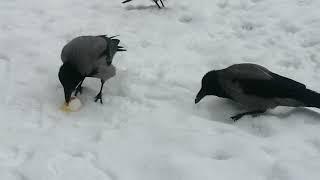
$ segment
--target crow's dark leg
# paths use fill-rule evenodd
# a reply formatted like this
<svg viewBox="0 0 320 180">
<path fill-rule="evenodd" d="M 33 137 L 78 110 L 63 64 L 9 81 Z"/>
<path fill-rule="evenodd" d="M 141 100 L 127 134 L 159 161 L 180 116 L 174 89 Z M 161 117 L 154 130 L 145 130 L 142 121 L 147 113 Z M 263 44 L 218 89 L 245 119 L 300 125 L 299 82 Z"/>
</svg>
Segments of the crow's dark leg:
<svg viewBox="0 0 320 180">
<path fill-rule="evenodd" d="M 234 116 L 230 117 L 235 121 L 236 121 L 242 118 L 243 116 L 248 115 L 256 115 L 264 113 L 266 110 L 255 110 L 257 111 L 252 111 L 238 114 Z"/>
<path fill-rule="evenodd" d="M 75 95 L 76 97 L 79 92 L 81 95 L 82 91 L 82 84 L 85 78 L 83 78 L 80 82 L 76 88 L 75 93 Z"/>
<path fill-rule="evenodd" d="M 152 0 L 155 2 L 159 9 L 161 9 L 160 5 L 158 4 L 157 0 Z"/>
<path fill-rule="evenodd" d="M 103 104 L 102 97 L 102 92 L 103 86 L 105 82 L 104 80 L 101 80 L 101 85 L 100 92 L 96 95 L 95 100 L 96 103 L 99 99 L 100 101 L 100 103 Z"/>
<path fill-rule="evenodd" d="M 160 1 L 163 7 L 165 7 L 163 1 L 161 0 Z"/>
</svg>

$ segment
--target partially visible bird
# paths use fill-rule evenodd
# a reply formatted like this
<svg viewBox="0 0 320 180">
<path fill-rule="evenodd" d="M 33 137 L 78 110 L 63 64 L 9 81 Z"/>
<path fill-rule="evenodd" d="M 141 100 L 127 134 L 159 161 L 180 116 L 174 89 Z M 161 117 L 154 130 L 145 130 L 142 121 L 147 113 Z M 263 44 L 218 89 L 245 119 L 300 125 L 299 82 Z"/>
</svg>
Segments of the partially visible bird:
<svg viewBox="0 0 320 180">
<path fill-rule="evenodd" d="M 162 0 L 151 0 L 159 7 L 157 8 L 161 9 L 161 7 L 158 2 L 159 1 L 161 2 L 162 7 L 165 7 L 163 1 Z M 121 3 L 126 3 L 131 1 L 133 0 L 126 0 Z"/>
<path fill-rule="evenodd" d="M 63 64 L 60 68 L 58 75 L 61 83 L 64 89 L 65 99 L 66 104 L 69 104 L 71 97 L 72 92 L 75 91 L 75 95 L 82 91 L 82 83 L 86 77 L 90 77 L 99 78 L 101 82 L 100 92 L 95 96 L 95 101 L 99 100 L 102 104 L 102 91 L 105 81 L 114 76 L 115 76 L 116 70 L 112 63 L 113 58 L 117 51 L 127 51 L 123 47 L 119 46 L 120 40 L 113 37 L 108 37 L 105 35 L 101 35 L 99 36 L 81 36 L 76 38 L 72 40 L 64 46 L 62 50 L 61 57 Z"/>
<path fill-rule="evenodd" d="M 230 117 L 235 121 L 241 118 L 245 115 L 254 115 L 264 113 L 267 109 L 274 108 L 278 106 L 303 107 L 313 107 L 320 108 L 320 94 L 311 90 L 307 89 L 305 85 L 288 78 L 279 75 L 270 71 L 264 67 L 256 64 L 242 63 L 244 64 L 236 64 L 224 69 L 211 71 L 205 74 L 202 80 L 202 86 L 195 99 L 196 104 L 204 97 L 207 95 L 214 95 L 223 98 L 227 98 L 239 103 L 247 108 L 250 111 L 234 115 L 236 116 Z"/>
</svg>

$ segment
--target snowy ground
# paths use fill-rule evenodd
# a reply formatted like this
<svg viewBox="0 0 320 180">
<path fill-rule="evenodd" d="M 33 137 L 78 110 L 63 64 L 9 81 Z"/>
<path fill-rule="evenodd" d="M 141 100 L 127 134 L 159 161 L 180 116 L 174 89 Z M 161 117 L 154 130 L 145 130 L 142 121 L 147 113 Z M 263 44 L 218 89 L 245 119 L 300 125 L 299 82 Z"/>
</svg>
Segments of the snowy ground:
<svg viewBox="0 0 320 180">
<path fill-rule="evenodd" d="M 207 97 L 198 106 L 194 105 L 194 97 L 199 89 L 202 76 L 209 70 L 223 68 L 234 63 L 247 62 L 259 63 L 276 72 L 307 84 L 309 88 L 320 91 L 320 23 L 320 0 L 169 0 L 165 2 L 167 8 L 160 11 L 149 0 L 136 0 L 126 5 L 121 4 L 121 0 L 46 0 L 1 0 L 0 7 L 0 107 L 0 180 L 213 180 L 238 180 L 318 180 L 320 176 L 320 111 L 301 108 L 297 109 L 279 108 L 257 118 L 245 117 L 234 124 L 228 117 L 244 110 L 231 102 L 213 97 Z M 59 107 L 63 102 L 63 91 L 57 77 L 58 68 L 61 64 L 60 52 L 64 44 L 77 35 L 93 35 L 106 34 L 113 35 L 120 34 L 120 39 L 128 51 L 117 55 L 114 60 L 114 64 L 118 69 L 118 75 L 107 83 L 104 92 L 104 105 L 94 103 L 93 99 L 99 88 L 99 81 L 93 79 L 85 80 L 84 91 L 80 98 L 84 105 L 80 112 L 67 114 L 60 111 Z"/>
</svg>

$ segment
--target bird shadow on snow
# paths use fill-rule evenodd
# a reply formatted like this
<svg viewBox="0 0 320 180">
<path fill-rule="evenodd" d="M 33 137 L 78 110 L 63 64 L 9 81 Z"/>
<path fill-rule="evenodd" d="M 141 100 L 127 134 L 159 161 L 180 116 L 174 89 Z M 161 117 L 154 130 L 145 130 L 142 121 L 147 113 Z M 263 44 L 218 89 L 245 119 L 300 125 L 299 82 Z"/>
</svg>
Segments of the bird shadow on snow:
<svg viewBox="0 0 320 180">
<path fill-rule="evenodd" d="M 240 105 L 229 100 L 219 100 L 217 101 L 212 101 L 208 102 L 203 106 L 205 106 L 205 110 L 207 115 L 204 115 L 204 112 L 200 113 L 203 115 L 214 121 L 217 121 L 226 123 L 231 124 L 235 122 L 230 118 L 238 113 L 242 113 L 248 111 L 245 109 Z M 281 119 L 289 119 L 295 116 L 300 117 L 298 118 L 305 117 L 303 120 L 308 120 L 308 122 L 313 123 L 319 122 L 320 124 L 320 113 L 311 109 L 306 108 L 302 107 L 293 108 L 287 107 L 280 107 L 275 110 L 269 110 L 262 114 L 257 116 L 263 116 L 267 118 L 270 117 L 275 117 Z M 243 119 L 248 118 L 253 119 L 256 117 L 248 115 L 250 116 L 244 116 Z M 241 118 L 240 121 L 242 120 Z"/>
<path fill-rule="evenodd" d="M 320 123 L 320 113 L 311 109 L 306 108 L 302 107 L 299 107 L 295 108 L 291 108 L 288 110 L 284 112 L 267 112 L 266 115 L 268 115 L 275 116 L 279 118 L 284 119 L 294 116 L 301 115 L 308 117 L 311 119 L 318 120 Z"/>
<path fill-rule="evenodd" d="M 243 110 L 240 105 L 238 105 L 229 100 L 222 100 L 216 99 L 218 100 L 212 100 L 212 99 L 206 102 L 203 102 L 203 104 L 198 104 L 201 106 L 196 108 L 199 109 L 197 110 L 202 109 L 201 112 L 196 112 L 201 114 L 199 114 L 199 115 L 211 120 L 229 124 L 233 123 L 233 120 L 230 118 L 238 112 L 244 111 Z"/>
</svg>

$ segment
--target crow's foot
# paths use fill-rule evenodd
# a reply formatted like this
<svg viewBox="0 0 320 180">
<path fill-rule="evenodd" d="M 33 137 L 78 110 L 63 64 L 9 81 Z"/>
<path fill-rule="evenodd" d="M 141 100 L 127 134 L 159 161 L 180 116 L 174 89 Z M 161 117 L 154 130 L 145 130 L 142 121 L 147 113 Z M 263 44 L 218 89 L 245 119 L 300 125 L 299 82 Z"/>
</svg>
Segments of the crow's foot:
<svg viewBox="0 0 320 180">
<path fill-rule="evenodd" d="M 95 101 L 96 103 L 99 99 L 100 101 L 100 103 L 103 104 L 102 98 L 102 94 L 100 91 L 95 97 Z"/>
<path fill-rule="evenodd" d="M 236 115 L 231 117 L 231 119 L 235 122 L 242 118 L 244 115 L 245 114 L 238 114 Z"/>
</svg>

